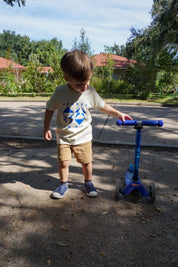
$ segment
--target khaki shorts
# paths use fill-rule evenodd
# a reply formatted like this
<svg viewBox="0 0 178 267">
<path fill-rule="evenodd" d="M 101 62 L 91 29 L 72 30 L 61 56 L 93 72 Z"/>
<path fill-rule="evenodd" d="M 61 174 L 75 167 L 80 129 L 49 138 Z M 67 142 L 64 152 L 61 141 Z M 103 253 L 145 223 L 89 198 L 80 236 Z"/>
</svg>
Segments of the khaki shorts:
<svg viewBox="0 0 178 267">
<path fill-rule="evenodd" d="M 84 164 L 89 163 L 92 161 L 92 143 L 90 142 L 86 142 L 88 143 L 85 143 L 77 145 L 59 144 L 57 145 L 58 149 L 58 160 L 60 161 L 64 161 L 69 160 L 70 162 L 72 153 L 73 152 L 76 158 L 77 162 Z"/>
</svg>

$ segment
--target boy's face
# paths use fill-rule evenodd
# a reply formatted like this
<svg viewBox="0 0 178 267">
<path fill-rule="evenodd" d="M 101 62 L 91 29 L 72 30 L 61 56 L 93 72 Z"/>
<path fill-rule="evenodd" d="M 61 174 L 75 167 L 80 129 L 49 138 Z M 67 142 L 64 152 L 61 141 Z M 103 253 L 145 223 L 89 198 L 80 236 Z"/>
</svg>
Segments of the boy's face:
<svg viewBox="0 0 178 267">
<path fill-rule="evenodd" d="M 81 94 L 86 91 L 86 90 L 90 83 L 90 79 L 86 81 L 82 82 L 80 82 L 74 79 L 67 79 L 65 76 L 65 79 L 69 84 L 72 89 L 77 92 Z"/>
</svg>

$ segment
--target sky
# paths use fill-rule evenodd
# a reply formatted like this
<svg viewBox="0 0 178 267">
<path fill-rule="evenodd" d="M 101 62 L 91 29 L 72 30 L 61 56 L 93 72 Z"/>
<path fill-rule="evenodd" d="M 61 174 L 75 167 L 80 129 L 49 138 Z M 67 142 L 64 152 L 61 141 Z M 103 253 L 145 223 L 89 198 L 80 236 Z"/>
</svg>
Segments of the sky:
<svg viewBox="0 0 178 267">
<path fill-rule="evenodd" d="M 131 34 L 129 30 L 133 27 L 137 29 L 145 28 L 149 26 L 151 21 L 151 11 L 153 0 L 51 0 L 26 0 L 26 7 L 20 7 L 16 4 L 12 7 L 8 5 L 2 0 L 0 0 L 0 33 L 3 33 L 3 30 L 15 31 L 16 34 L 25 35 L 29 36 L 31 40 L 37 41 L 40 40 L 49 40 L 55 37 L 60 41 L 61 40 L 64 48 L 71 50 L 73 46 L 75 38 L 80 42 L 80 32 L 82 28 L 85 31 L 91 46 L 91 50 L 96 54 L 97 53 L 104 52 L 104 46 L 124 45 Z"/>
</svg>

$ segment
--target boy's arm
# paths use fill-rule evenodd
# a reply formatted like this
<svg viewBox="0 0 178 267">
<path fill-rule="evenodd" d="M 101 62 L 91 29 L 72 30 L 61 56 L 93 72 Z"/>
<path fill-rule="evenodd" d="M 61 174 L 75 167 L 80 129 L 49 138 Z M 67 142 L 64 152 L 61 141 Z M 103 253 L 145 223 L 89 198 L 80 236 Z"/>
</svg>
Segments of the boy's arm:
<svg viewBox="0 0 178 267">
<path fill-rule="evenodd" d="M 120 119 L 122 121 L 128 120 L 132 120 L 132 118 L 128 115 L 117 110 L 111 107 L 110 105 L 106 104 L 105 105 L 105 106 L 99 110 L 102 112 L 117 118 L 118 119 Z"/>
<path fill-rule="evenodd" d="M 54 111 L 49 111 L 51 110 L 46 109 L 44 119 L 44 137 L 46 140 L 50 140 L 52 137 L 52 136 L 51 132 L 49 128 L 52 117 L 54 113 Z"/>
</svg>

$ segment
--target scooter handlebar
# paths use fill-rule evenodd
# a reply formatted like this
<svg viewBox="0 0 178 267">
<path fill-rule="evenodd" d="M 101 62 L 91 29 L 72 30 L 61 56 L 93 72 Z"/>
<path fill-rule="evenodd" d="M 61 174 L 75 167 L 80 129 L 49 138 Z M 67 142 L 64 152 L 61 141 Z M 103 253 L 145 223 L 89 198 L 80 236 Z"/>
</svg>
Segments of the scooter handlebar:
<svg viewBox="0 0 178 267">
<path fill-rule="evenodd" d="M 125 125 L 129 126 L 134 125 L 136 125 L 140 123 L 141 125 L 148 126 L 157 126 L 162 127 L 164 123 L 163 122 L 162 120 L 145 120 L 141 121 L 133 120 L 125 120 L 124 122 L 119 119 L 116 122 L 116 123 L 118 126 Z"/>
</svg>

